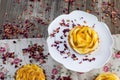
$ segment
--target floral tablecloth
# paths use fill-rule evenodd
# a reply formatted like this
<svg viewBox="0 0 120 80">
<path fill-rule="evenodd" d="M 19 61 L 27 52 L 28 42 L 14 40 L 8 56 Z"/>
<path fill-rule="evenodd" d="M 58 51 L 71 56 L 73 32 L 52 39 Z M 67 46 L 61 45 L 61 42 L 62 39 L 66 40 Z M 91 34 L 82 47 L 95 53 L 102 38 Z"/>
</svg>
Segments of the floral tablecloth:
<svg viewBox="0 0 120 80">
<path fill-rule="evenodd" d="M 20 39 L 2 40 L 0 42 L 0 80 L 14 80 L 15 73 L 18 68 L 25 64 L 33 63 L 37 64 L 42 67 L 45 71 L 47 79 L 48 80 L 94 80 L 95 77 L 99 74 L 103 72 L 112 72 L 116 74 L 120 77 L 120 43 L 120 34 L 115 34 L 117 35 L 113 35 L 114 43 L 112 50 L 112 56 L 108 63 L 102 67 L 102 68 L 89 71 L 90 72 L 82 73 L 82 72 L 80 73 L 72 71 L 69 70 L 64 67 L 60 64 L 53 60 L 49 54 L 47 47 L 47 44 L 45 39 L 43 38 L 38 38 L 24 39 Z"/>
</svg>

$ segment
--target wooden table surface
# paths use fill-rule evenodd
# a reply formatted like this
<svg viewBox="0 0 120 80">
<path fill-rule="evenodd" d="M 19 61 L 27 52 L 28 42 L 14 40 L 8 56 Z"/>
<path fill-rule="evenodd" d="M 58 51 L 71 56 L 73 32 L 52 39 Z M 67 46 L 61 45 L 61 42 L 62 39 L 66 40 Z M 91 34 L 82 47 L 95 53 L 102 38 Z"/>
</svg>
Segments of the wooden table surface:
<svg viewBox="0 0 120 80">
<path fill-rule="evenodd" d="M 0 39 L 4 39 L 23 38 L 40 37 L 42 36 L 46 38 L 48 36 L 47 29 L 50 22 L 58 16 L 62 14 L 67 14 L 74 10 L 82 10 L 93 14 L 97 16 L 99 20 L 104 22 L 108 25 L 110 30 L 112 34 L 119 34 L 120 32 L 120 4 L 120 0 L 0 0 L 0 30 L 1 36 L 0 34 Z"/>
</svg>

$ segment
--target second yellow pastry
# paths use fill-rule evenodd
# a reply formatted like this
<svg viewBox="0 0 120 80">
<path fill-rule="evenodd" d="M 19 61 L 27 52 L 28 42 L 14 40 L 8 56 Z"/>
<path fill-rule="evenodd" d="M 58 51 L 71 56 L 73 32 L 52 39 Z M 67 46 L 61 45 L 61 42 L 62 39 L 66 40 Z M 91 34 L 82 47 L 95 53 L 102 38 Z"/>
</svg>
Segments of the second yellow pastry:
<svg viewBox="0 0 120 80">
<path fill-rule="evenodd" d="M 18 69 L 15 76 L 15 80 L 45 80 L 45 76 L 42 68 L 41 69 L 38 65 L 34 64 L 28 64 L 23 66 L 19 69 Z"/>
</svg>

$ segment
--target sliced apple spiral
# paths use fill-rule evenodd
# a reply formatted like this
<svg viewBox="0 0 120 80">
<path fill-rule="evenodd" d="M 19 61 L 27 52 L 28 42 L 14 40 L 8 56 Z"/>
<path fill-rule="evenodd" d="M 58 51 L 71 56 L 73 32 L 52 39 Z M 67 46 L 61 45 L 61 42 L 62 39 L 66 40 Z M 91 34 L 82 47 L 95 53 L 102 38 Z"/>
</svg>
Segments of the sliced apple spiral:
<svg viewBox="0 0 120 80">
<path fill-rule="evenodd" d="M 120 80 L 118 76 L 116 74 L 108 72 L 109 73 L 103 73 L 98 76 L 95 80 Z"/>
<path fill-rule="evenodd" d="M 77 53 L 81 54 L 85 54 L 89 53 L 93 51 L 98 47 L 99 41 L 98 35 L 97 32 L 94 32 L 96 31 L 91 28 L 87 26 L 76 26 L 72 29 L 71 30 L 69 33 L 68 37 L 68 41 L 70 45 Z"/>
<path fill-rule="evenodd" d="M 38 66 L 34 64 L 28 64 L 21 67 L 21 68 L 17 70 L 15 77 L 15 80 L 45 80 L 45 76 L 43 70 L 43 69 Z"/>
</svg>

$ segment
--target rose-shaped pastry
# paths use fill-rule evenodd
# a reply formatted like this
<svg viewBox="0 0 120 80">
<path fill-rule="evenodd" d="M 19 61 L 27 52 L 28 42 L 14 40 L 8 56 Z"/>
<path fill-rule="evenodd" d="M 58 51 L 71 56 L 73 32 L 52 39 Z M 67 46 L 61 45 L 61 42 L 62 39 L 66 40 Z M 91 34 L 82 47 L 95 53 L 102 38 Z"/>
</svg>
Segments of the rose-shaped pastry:
<svg viewBox="0 0 120 80">
<path fill-rule="evenodd" d="M 96 31 L 91 28 L 87 26 L 75 26 L 74 28 L 70 30 L 68 37 L 68 41 L 73 50 L 75 50 L 77 53 L 82 54 L 87 54 L 93 51 L 98 47 L 99 41 L 98 35 Z"/>
<path fill-rule="evenodd" d="M 17 70 L 15 77 L 15 80 L 45 80 L 45 76 L 43 70 L 44 69 L 42 69 L 38 66 L 34 64 L 28 64 L 21 67 L 21 68 Z"/>
<path fill-rule="evenodd" d="M 108 72 L 110 73 L 103 73 L 98 76 L 95 80 L 120 80 L 119 78 L 116 74 L 112 73 Z"/>
</svg>

